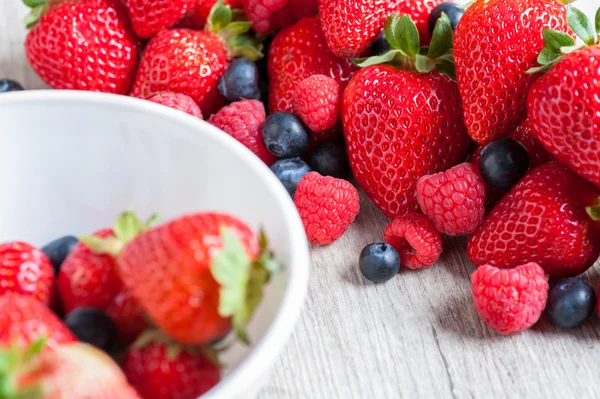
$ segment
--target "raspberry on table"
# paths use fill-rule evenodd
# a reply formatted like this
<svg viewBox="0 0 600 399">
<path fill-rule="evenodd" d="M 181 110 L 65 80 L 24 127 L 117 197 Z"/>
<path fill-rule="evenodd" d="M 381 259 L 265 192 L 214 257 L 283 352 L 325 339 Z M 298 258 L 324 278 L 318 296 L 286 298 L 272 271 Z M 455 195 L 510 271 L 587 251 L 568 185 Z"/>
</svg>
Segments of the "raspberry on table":
<svg viewBox="0 0 600 399">
<path fill-rule="evenodd" d="M 419 213 L 410 213 L 405 216 L 399 217 L 393 220 L 386 228 L 384 232 L 384 241 L 390 244 L 397 250 L 400 255 L 402 265 L 412 269 L 418 269 L 431 266 L 438 260 L 442 252 L 443 246 L 442 236 L 432 223 L 423 215 Z"/>
<path fill-rule="evenodd" d="M 160 92 L 149 98 L 148 97 L 148 101 L 164 105 L 187 113 L 198 118 L 203 119 L 203 116 L 199 107 L 192 98 L 187 95 L 179 93 L 169 92 Z"/>
<path fill-rule="evenodd" d="M 316 172 L 309 172 L 301 179 L 294 196 L 294 201 L 304 225 L 307 237 L 311 242 L 321 245 L 329 244 L 343 235 L 355 218 L 359 211 L 359 197 L 358 192 L 354 186 L 346 180 L 334 178 L 330 176 L 322 176 Z"/>
<path fill-rule="evenodd" d="M 536 263 L 531 262 L 512 269 L 500 269 L 490 265 L 481 266 L 471 275 L 473 300 L 477 311 L 487 325 L 502 334 L 509 334 L 525 330 L 537 322 L 545 307 L 548 295 L 548 281 L 543 269 Z"/>
<path fill-rule="evenodd" d="M 242 100 L 230 104 L 222 108 L 216 113 L 209 118 L 208 122 L 227 133 L 247 147 L 264 162 L 269 165 L 276 161 L 277 157 L 272 154 L 265 146 L 262 139 L 261 129 L 266 117 L 264 106 L 259 100 Z"/>
<path fill-rule="evenodd" d="M 340 86 L 335 79 L 324 75 L 312 75 L 301 82 L 296 88 L 292 99 L 294 111 L 312 131 L 319 132 L 334 127 L 338 119 L 340 111 Z"/>
<path fill-rule="evenodd" d="M 474 166 L 468 162 L 453 167 L 444 172 L 423 176 L 417 183 L 417 200 L 423 213 L 429 218 L 440 232 L 452 236 L 456 236 L 473 233 L 482 222 L 485 212 L 485 199 L 486 195 L 485 184 Z"/>
</svg>

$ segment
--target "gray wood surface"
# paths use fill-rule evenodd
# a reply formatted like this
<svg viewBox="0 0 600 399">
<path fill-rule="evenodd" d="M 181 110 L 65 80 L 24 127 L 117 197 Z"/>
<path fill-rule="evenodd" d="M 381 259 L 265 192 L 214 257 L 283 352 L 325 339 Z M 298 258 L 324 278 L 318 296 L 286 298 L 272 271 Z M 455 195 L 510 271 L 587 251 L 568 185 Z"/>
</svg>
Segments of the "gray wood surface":
<svg viewBox="0 0 600 399">
<path fill-rule="evenodd" d="M 469 277 L 474 268 L 465 256 L 465 239 L 446 240 L 442 260 L 427 270 L 401 272 L 396 278 L 383 285 L 366 284 L 361 278 L 357 265 L 358 253 L 365 244 L 381 239 L 387 221 L 363 196 L 361 214 L 345 235 L 331 246 L 312 248 L 312 272 L 308 299 L 301 319 L 292 338 L 276 364 L 259 399 L 447 398 L 600 398 L 600 321 L 596 315 L 582 327 L 566 331 L 555 328 L 544 318 L 533 328 L 518 335 L 503 337 L 490 330 L 481 322 L 472 305 Z M 26 63 L 22 44 L 26 33 L 20 22 L 26 11 L 18 0 L 0 0 L 0 77 L 13 77 L 30 89 L 46 88 Z M 600 274 L 595 269 L 584 276 L 597 288 Z"/>
</svg>

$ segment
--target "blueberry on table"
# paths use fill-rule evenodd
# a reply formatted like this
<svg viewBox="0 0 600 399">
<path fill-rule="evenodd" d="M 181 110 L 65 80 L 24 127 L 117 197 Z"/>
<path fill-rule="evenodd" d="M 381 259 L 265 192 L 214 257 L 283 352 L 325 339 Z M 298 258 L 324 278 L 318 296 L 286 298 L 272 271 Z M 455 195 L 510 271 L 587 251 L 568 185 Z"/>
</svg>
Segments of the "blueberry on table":
<svg viewBox="0 0 600 399">
<path fill-rule="evenodd" d="M 110 350 L 116 342 L 117 336 L 117 330 L 113 321 L 103 312 L 95 308 L 77 308 L 70 312 L 65 319 L 65 324 L 80 341 L 93 345 L 106 352 Z"/>
<path fill-rule="evenodd" d="M 350 167 L 346 152 L 345 147 L 343 142 L 326 142 L 317 147 L 312 154 L 310 162 L 312 169 L 324 176 L 332 176 L 338 178 L 344 178 L 348 176 L 350 172 Z"/>
<path fill-rule="evenodd" d="M 372 44 L 370 52 L 371 56 L 381 55 L 386 53 L 391 50 L 390 46 L 385 35 L 386 34 L 382 32 L 378 37 L 374 43 Z"/>
<path fill-rule="evenodd" d="M 593 314 L 596 303 L 596 295 L 593 288 L 584 280 L 577 278 L 567 278 L 559 281 L 553 286 L 549 290 L 547 303 L 545 311 L 553 324 L 560 327 L 567 328 L 576 327 L 580 325 L 589 317 Z"/>
<path fill-rule="evenodd" d="M 260 99 L 259 82 L 259 74 L 257 66 L 253 61 L 244 58 L 240 58 L 233 61 L 223 75 L 218 84 L 218 89 L 221 94 L 231 102 L 238 101 L 242 99 Z"/>
<path fill-rule="evenodd" d="M 438 5 L 433 9 L 428 18 L 428 28 L 430 35 L 432 35 L 436 24 L 437 20 L 441 17 L 442 13 L 446 13 L 453 31 L 455 29 L 458 23 L 465 11 L 465 9 L 460 8 L 456 3 L 450 2 L 446 2 Z"/>
<path fill-rule="evenodd" d="M 290 195 L 293 197 L 299 182 L 305 175 L 311 171 L 311 169 L 305 162 L 298 158 L 291 158 L 277 161 L 272 164 L 270 168 L 278 179 L 280 180 Z"/>
<path fill-rule="evenodd" d="M 485 146 L 481 152 L 480 161 L 480 172 L 482 177 L 487 184 L 495 188 L 508 189 L 519 181 L 527 171 L 529 167 L 529 154 L 526 148 L 522 144 L 515 140 L 510 138 L 504 138 L 492 142 Z"/>
<path fill-rule="evenodd" d="M 284 112 L 277 112 L 268 116 L 265 121 L 262 128 L 262 135 L 263 141 L 268 150 L 276 156 L 280 158 L 291 158 L 300 156 L 308 146 L 309 138 L 307 130 L 299 119 L 290 113 Z"/>
<path fill-rule="evenodd" d="M 21 91 L 25 89 L 17 82 L 13 80 L 9 79 L 0 79 L 0 93 L 15 91 Z"/>
<path fill-rule="evenodd" d="M 74 248 L 78 241 L 76 237 L 72 236 L 64 236 L 53 241 L 42 247 L 42 250 L 45 254 L 52 264 L 56 275 L 58 275 L 58 273 L 62 264 L 68 255 Z"/>
<path fill-rule="evenodd" d="M 360 252 L 359 265 L 361 272 L 365 278 L 375 283 L 382 283 L 388 281 L 398 273 L 400 268 L 400 257 L 397 251 L 390 244 L 383 242 L 377 242 L 368 245 Z"/>
</svg>

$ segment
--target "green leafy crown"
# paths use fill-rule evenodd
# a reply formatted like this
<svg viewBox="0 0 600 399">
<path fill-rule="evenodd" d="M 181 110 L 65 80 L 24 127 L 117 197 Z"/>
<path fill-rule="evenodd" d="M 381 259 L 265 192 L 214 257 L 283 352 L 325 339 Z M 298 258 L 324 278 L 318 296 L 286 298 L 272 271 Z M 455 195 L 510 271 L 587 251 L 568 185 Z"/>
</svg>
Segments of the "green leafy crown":
<svg viewBox="0 0 600 399">
<path fill-rule="evenodd" d="M 32 27 L 36 25 L 40 18 L 48 11 L 49 7 L 49 0 L 23 0 L 24 4 L 31 9 L 29 13 L 24 17 L 23 22 L 26 26 L 27 29 L 31 29 Z"/>
<path fill-rule="evenodd" d="M 42 337 L 24 348 L 14 344 L 8 347 L 0 348 L 0 398 L 5 399 L 41 399 L 43 396 L 41 387 L 38 380 L 34 378 L 23 378 L 36 371 L 36 364 L 35 360 L 45 347 L 46 341 L 46 337 Z"/>
<path fill-rule="evenodd" d="M 599 197 L 595 205 L 593 205 L 585 208 L 590 217 L 595 221 L 600 221 L 600 199 Z"/>
</svg>

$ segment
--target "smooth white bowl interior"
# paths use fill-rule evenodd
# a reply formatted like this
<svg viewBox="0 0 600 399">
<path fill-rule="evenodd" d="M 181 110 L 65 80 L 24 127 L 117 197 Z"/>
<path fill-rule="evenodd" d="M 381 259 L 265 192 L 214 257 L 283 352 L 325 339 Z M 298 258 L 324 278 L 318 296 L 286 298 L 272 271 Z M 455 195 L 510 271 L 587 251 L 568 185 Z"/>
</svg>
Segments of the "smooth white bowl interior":
<svg viewBox="0 0 600 399">
<path fill-rule="evenodd" d="M 130 207 L 145 217 L 157 211 L 164 221 L 191 211 L 222 211 L 238 216 L 255 228 L 264 227 L 274 250 L 286 267 L 284 272 L 271 281 L 263 301 L 249 326 L 252 349 L 236 344 L 223 357 L 226 379 L 207 396 L 218 398 L 250 397 L 287 339 L 300 312 L 308 282 L 308 247 L 300 220 L 287 193 L 265 165 L 241 144 L 211 125 L 181 112 L 148 102 L 114 95 L 63 91 L 36 91 L 0 94 L 0 169 L 2 176 L 2 191 L 0 195 L 0 241 L 23 240 L 39 245 L 66 234 L 88 234 L 102 227 L 111 225 L 118 213 Z"/>
</svg>

